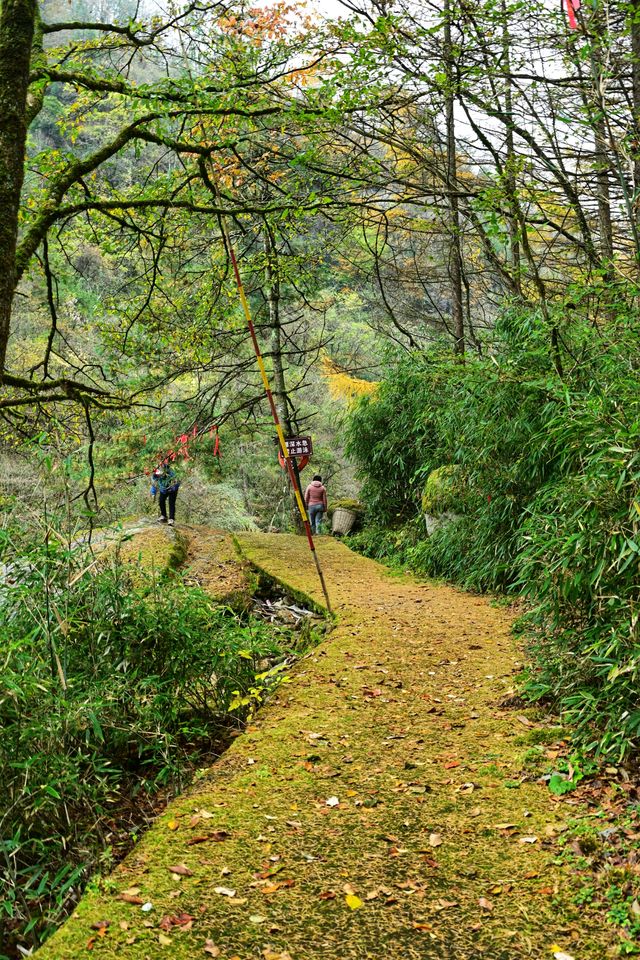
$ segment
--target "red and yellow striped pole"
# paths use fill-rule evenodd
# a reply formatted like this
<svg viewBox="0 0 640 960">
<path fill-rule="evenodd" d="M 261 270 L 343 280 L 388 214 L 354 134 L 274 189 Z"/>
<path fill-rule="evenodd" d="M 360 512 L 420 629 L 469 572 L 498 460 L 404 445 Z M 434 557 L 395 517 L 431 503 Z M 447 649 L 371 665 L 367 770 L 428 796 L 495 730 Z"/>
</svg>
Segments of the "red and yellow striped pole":
<svg viewBox="0 0 640 960">
<path fill-rule="evenodd" d="M 313 557 L 325 600 L 328 612 L 333 613 L 323 573 L 318 558 L 309 520 L 294 471 L 293 466 L 271 390 L 267 373 L 255 330 L 249 305 L 245 293 L 237 261 L 231 239 L 222 215 L 220 220 L 225 242 L 233 268 L 240 299 L 251 338 L 257 362 L 275 426 L 281 451 L 295 495 L 298 508 L 305 530 L 310 550 Z M 216 189 L 219 203 L 221 197 Z"/>
</svg>

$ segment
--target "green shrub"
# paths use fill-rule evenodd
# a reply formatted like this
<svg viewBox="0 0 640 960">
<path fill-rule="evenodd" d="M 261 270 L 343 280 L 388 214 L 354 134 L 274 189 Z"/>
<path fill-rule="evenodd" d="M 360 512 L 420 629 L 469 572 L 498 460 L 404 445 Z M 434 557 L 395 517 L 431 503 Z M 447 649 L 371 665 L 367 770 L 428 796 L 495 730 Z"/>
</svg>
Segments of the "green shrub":
<svg viewBox="0 0 640 960">
<path fill-rule="evenodd" d="M 426 575 L 444 577 L 472 589 L 509 591 L 526 596 L 531 608 L 525 623 L 531 635 L 534 660 L 526 690 L 533 696 L 552 696 L 566 712 L 586 747 L 622 758 L 640 744 L 640 643 L 638 610 L 640 602 L 640 325 L 632 312 L 611 320 L 608 329 L 595 334 L 592 323 L 577 316 L 563 330 L 564 365 L 560 376 L 548 322 L 538 314 L 511 311 L 500 318 L 485 357 L 468 357 L 464 365 L 441 351 L 395 358 L 377 394 L 357 404 L 347 425 L 347 445 L 363 483 L 363 495 L 381 529 L 368 529 L 350 540 L 369 555 L 406 564 Z M 421 520 L 422 495 L 427 477 L 427 506 L 450 510 L 453 502 L 460 517 L 426 537 Z M 432 487 L 444 464 L 466 480 L 439 499 Z"/>
<path fill-rule="evenodd" d="M 175 576 L 134 585 L 116 561 L 93 574 L 85 548 L 71 545 L 54 529 L 36 538 L 7 529 L 0 531 L 0 719 L 0 781 L 3 787 L 0 799 L 0 882 L 3 888 L 0 925 L 2 940 L 35 947 L 75 901 L 86 879 L 105 854 L 101 822 L 111 820 L 119 803 L 131 808 L 131 797 L 179 787 L 201 756 L 223 741 L 230 724 L 237 727 L 278 677 L 277 664 L 284 650 L 270 625 L 251 619 L 242 620 L 198 589 L 185 587 Z"/>
</svg>

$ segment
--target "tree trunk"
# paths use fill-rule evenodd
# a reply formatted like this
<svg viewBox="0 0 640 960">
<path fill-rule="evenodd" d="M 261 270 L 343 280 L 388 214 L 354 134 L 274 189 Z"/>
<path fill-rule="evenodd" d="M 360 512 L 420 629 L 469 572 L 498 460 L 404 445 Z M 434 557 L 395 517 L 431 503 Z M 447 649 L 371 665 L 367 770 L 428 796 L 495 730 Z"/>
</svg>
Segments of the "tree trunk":
<svg viewBox="0 0 640 960">
<path fill-rule="evenodd" d="M 265 224 L 266 294 L 268 309 L 268 321 L 271 332 L 269 350 L 272 363 L 273 386 L 272 391 L 276 408 L 285 436 L 292 436 L 292 431 L 282 354 L 282 333 L 279 310 L 280 302 L 280 288 L 277 264 L 277 256 L 274 239 L 270 227 Z"/>
<path fill-rule="evenodd" d="M 509 257 L 514 287 L 521 296 L 521 256 L 519 232 L 516 175 L 516 156 L 514 143 L 513 122 L 513 107 L 510 46 L 511 42 L 508 27 L 508 18 L 505 0 L 503 0 L 501 6 L 503 22 L 502 44 L 503 64 L 505 79 L 505 114 L 507 118 L 506 129 L 506 157 L 504 182 L 507 201 L 509 208 L 508 222 L 509 240 Z"/>
<path fill-rule="evenodd" d="M 18 230 L 19 205 L 24 173 L 25 148 L 27 131 L 27 104 L 31 51 L 37 12 L 36 0 L 3 0 L 0 12 L 0 383 L 5 371 L 7 346 L 10 332 L 11 310 L 16 284 L 16 266 L 15 259 Z"/>
<path fill-rule="evenodd" d="M 597 102 L 597 118 L 594 125 L 595 155 L 597 190 L 598 215 L 600 238 L 600 250 L 605 274 L 610 274 L 613 257 L 613 243 L 609 175 L 609 160 L 607 152 L 607 141 L 606 128 L 603 110 L 605 105 L 601 102 Z"/>
<path fill-rule="evenodd" d="M 634 130 L 633 191 L 633 209 L 635 249 L 636 262 L 640 271 L 640 129 L 640 0 L 632 0 L 630 7 L 630 25 L 632 48 L 632 95 Z"/>
<path fill-rule="evenodd" d="M 606 105 L 603 87 L 603 35 L 606 30 L 606 23 L 603 18 L 601 10 L 596 7 L 591 28 L 591 62 L 593 93 L 593 123 L 598 219 L 600 238 L 600 253 L 604 274 L 608 277 L 611 273 L 613 257 L 613 239 L 609 177 L 610 161 L 608 150 L 606 116 Z"/>
<path fill-rule="evenodd" d="M 454 67 L 451 34 L 451 21 L 450 0 L 444 0 L 444 71 L 446 75 L 445 106 L 447 182 L 449 201 L 450 260 L 449 266 L 452 326 L 454 337 L 454 353 L 464 356 L 465 346 L 462 277 L 462 266 L 459 204 L 457 192 L 457 163 L 454 110 Z"/>
<path fill-rule="evenodd" d="M 285 437 L 289 437 L 293 435 L 282 354 L 282 330 L 280 320 L 280 288 L 276 247 L 274 237 L 268 223 L 265 223 L 265 248 L 266 294 L 268 309 L 269 324 L 271 331 L 269 351 L 272 363 L 272 393 L 276 409 Z M 302 533 L 303 526 L 296 499 L 292 489 L 292 516 L 295 529 Z M 294 477 L 299 491 L 302 497 L 301 481 L 296 459 L 292 459 Z"/>
</svg>

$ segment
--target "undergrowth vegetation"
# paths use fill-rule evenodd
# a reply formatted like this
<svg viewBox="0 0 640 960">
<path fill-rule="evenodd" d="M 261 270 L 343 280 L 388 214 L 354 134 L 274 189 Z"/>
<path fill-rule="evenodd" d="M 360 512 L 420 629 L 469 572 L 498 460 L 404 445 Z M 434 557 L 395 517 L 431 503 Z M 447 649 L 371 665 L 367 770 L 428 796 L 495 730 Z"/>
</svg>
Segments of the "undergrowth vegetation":
<svg viewBox="0 0 640 960">
<path fill-rule="evenodd" d="M 498 323 L 484 354 L 459 362 L 443 351 L 392 357 L 388 378 L 375 395 L 361 399 L 347 420 L 348 450 L 357 462 L 363 485 L 361 498 L 368 511 L 369 526 L 349 542 L 366 553 L 475 590 L 508 591 L 526 598 L 529 609 L 521 624 L 530 634 L 535 658 L 524 687 L 531 698 L 555 698 L 587 748 L 615 758 L 628 755 L 640 741 L 638 602 L 640 598 L 640 397 L 638 393 L 640 326 L 629 310 L 602 328 L 576 317 L 562 328 L 562 361 L 559 365 L 548 321 L 538 314 L 507 312 Z M 422 500 L 428 477 L 444 466 L 456 466 L 447 485 L 440 515 L 424 517 Z"/>
<path fill-rule="evenodd" d="M 115 552 L 96 557 L 53 525 L 31 532 L 7 523 L 0 533 L 0 783 L 0 882 L 3 892 L 0 920 L 0 940 L 10 952 L 12 944 L 35 947 L 76 901 L 88 876 L 101 863 L 106 866 L 128 846 L 154 808 L 154 798 L 165 798 L 182 785 L 203 758 L 218 755 L 268 689 L 278 681 L 291 636 L 251 617 L 241 618 L 198 589 L 185 587 L 168 563 L 160 576 L 132 577 Z"/>
</svg>

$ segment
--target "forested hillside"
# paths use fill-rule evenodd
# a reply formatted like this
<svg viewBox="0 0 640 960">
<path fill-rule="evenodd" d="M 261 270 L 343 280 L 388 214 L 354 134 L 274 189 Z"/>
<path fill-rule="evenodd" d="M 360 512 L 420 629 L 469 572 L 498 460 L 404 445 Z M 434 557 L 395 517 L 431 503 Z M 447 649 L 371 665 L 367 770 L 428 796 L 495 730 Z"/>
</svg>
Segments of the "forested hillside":
<svg viewBox="0 0 640 960">
<path fill-rule="evenodd" d="M 208 540 L 205 560 L 193 524 L 219 531 L 303 531 L 292 487 L 294 464 L 278 454 L 277 417 L 285 437 L 312 435 L 314 452 L 301 486 L 318 471 L 327 485 L 330 505 L 358 502 L 353 548 L 396 567 L 516 601 L 529 662 L 519 679 L 519 696 L 560 712 L 583 764 L 632 763 L 640 741 L 639 663 L 640 445 L 640 2 L 503 0 L 343 0 L 336 11 L 289 3 L 134 3 L 129 0 L 0 0 L 0 29 L 0 757 L 0 872 L 8 892 L 0 910 L 4 957 L 34 949 L 74 905 L 91 872 L 124 853 L 151 812 L 238 733 L 289 662 L 322 633 L 314 619 L 276 624 L 251 578 L 213 595 L 206 577 L 188 577 L 192 562 L 224 568 L 232 542 Z M 164 460 L 178 474 L 177 527 L 172 536 L 137 539 L 158 512 L 149 492 L 152 472 Z M 253 324 L 274 401 L 268 403 L 248 319 Z M 109 811 L 116 803 L 128 810 L 116 824 Z"/>
</svg>

